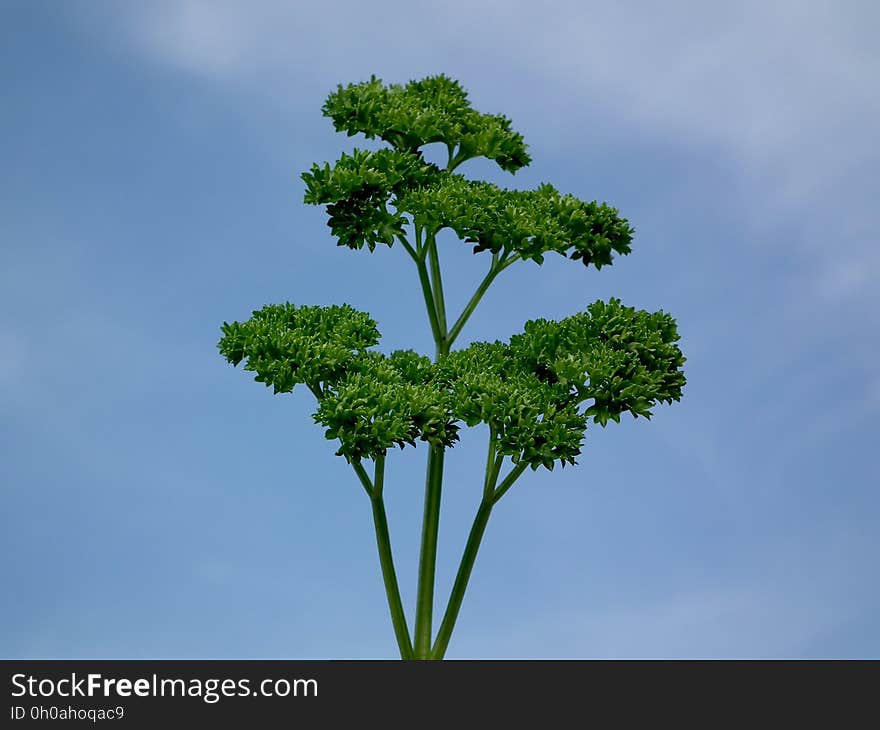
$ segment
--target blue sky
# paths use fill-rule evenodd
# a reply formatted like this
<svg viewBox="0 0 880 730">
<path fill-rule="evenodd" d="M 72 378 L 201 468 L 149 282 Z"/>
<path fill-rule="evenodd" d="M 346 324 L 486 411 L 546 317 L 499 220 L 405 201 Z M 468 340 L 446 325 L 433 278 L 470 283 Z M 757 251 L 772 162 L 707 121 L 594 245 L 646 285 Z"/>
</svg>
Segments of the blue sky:
<svg viewBox="0 0 880 730">
<path fill-rule="evenodd" d="M 219 325 L 270 302 L 351 303 L 379 321 L 383 348 L 432 349 L 411 263 L 399 249 L 355 253 L 335 246 L 321 208 L 302 205 L 301 172 L 363 142 L 335 134 L 319 108 L 334 86 L 377 75 L 391 83 L 443 72 L 461 80 L 478 110 L 508 114 L 529 145 L 534 163 L 512 177 L 479 160 L 460 171 L 523 189 L 547 181 L 582 198 L 617 206 L 636 228 L 633 253 L 600 273 L 558 258 L 505 271 L 465 330 L 464 340 L 508 337 L 532 317 L 564 317 L 603 297 L 676 315 L 689 378 L 682 403 L 657 408 L 655 417 L 591 430 L 577 469 L 527 474 L 494 511 L 448 655 L 452 658 L 726 657 L 880 657 L 878 442 L 880 300 L 877 219 L 880 104 L 876 6 L 866 2 L 635 3 L 396 2 L 44 2 L 6 1 L 0 9 L 2 112 L 0 199 L 0 583 L 0 657 L 350 658 L 395 657 L 367 502 L 355 479 L 311 420 L 311 395 L 275 396 L 218 356 Z M 444 602 L 478 498 L 484 435 L 476 430 L 448 458 L 436 593 Z M 425 452 L 411 449 L 389 461 L 388 511 L 405 606 L 413 608 Z M 441 239 L 449 299 L 461 305 L 486 263 L 453 238 Z"/>
</svg>

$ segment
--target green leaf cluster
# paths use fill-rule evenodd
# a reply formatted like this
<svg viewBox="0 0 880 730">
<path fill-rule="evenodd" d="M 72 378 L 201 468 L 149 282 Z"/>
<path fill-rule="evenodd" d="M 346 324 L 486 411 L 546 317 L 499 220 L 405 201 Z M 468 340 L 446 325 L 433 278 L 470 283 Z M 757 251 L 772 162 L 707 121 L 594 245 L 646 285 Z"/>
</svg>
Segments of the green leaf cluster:
<svg viewBox="0 0 880 730">
<path fill-rule="evenodd" d="M 459 428 L 452 415 L 448 392 L 439 387 L 431 376 L 432 366 L 430 360 L 410 351 L 398 351 L 387 357 L 377 352 L 366 353 L 355 361 L 349 374 L 325 392 L 313 417 L 328 430 L 324 433 L 328 439 L 339 439 L 341 448 L 336 452 L 350 460 L 379 457 L 395 446 L 415 445 L 418 439 L 438 447 L 450 447 L 457 441 Z"/>
<path fill-rule="evenodd" d="M 441 173 L 434 182 L 404 192 L 396 203 L 398 209 L 411 213 L 417 224 L 429 230 L 452 229 L 461 240 L 475 244 L 474 252 L 513 253 L 541 264 L 547 252 L 554 252 L 597 268 L 611 264 L 614 252 L 623 255 L 630 253 L 634 230 L 616 209 L 603 203 L 582 201 L 571 195 L 562 194 L 550 184 L 543 184 L 533 191 L 507 190 L 488 182 L 469 180 L 458 174 Z"/>
<path fill-rule="evenodd" d="M 652 313 L 621 305 L 620 300 L 612 298 L 607 303 L 600 300 L 590 305 L 586 311 L 558 321 L 539 319 L 526 323 L 523 334 L 511 338 L 510 346 L 526 367 L 548 382 L 563 384 L 578 401 L 593 400 L 585 414 L 604 427 L 609 419 L 618 422 L 621 412 L 650 419 L 652 406 L 659 402 L 679 401 L 686 381 L 682 369 L 685 359 L 677 343 L 679 337 L 675 320 L 663 310 Z"/>
<path fill-rule="evenodd" d="M 420 230 L 432 235 L 447 227 L 463 240 L 474 244 L 474 253 L 485 251 L 542 263 L 547 252 L 554 252 L 597 268 L 611 264 L 614 254 L 630 254 L 634 228 L 611 206 L 562 193 L 546 182 L 533 191 L 508 190 L 485 181 L 473 181 L 452 172 L 460 162 L 479 156 L 488 157 L 512 172 L 530 162 L 521 135 L 512 132 L 507 118 L 473 111 L 459 83 L 443 75 L 386 87 L 374 77 L 368 82 L 341 87 L 327 99 L 323 109 L 338 131 L 382 138 L 393 147 L 376 151 L 354 150 L 333 164 L 314 165 L 301 176 L 306 185 L 305 203 L 326 205 L 328 224 L 339 245 L 373 251 L 379 242 L 391 246 L 397 238 L 405 241 L 405 227 L 412 222 L 418 239 Z M 446 170 L 424 160 L 420 147 L 431 142 L 444 142 L 450 154 Z"/>
<path fill-rule="evenodd" d="M 369 139 L 380 138 L 400 150 L 414 151 L 426 144 L 442 142 L 462 160 L 480 156 L 493 160 L 505 171 L 514 172 L 530 163 L 523 137 L 511 129 L 511 121 L 503 115 L 479 113 L 472 108 L 466 92 L 458 82 L 444 75 L 409 82 L 405 85 L 385 85 L 373 75 L 368 82 L 338 86 L 337 91 L 328 96 L 322 112 L 332 120 L 336 131 L 345 131 L 350 137 L 360 132 Z"/>
<path fill-rule="evenodd" d="M 285 304 L 263 307 L 244 322 L 223 323 L 219 351 L 233 365 L 241 364 L 276 393 L 288 393 L 303 383 L 318 401 L 313 417 L 351 465 L 370 501 L 384 586 L 400 654 L 403 659 L 443 659 L 491 511 L 526 470 L 576 464 L 589 427 L 620 421 L 621 413 L 650 418 L 654 404 L 679 400 L 685 383 L 675 321 L 663 311 L 651 313 L 623 306 L 619 300 L 597 301 L 582 312 L 560 320 L 534 319 L 508 341 L 480 342 L 452 351 L 465 325 L 496 278 L 510 266 L 526 258 L 540 265 L 551 252 L 599 269 L 631 251 L 633 229 L 614 207 L 596 201 L 586 202 L 546 184 L 523 192 L 458 175 L 455 170 L 468 159 L 483 156 L 512 174 L 530 162 L 523 139 L 505 116 L 476 112 L 460 84 L 441 74 L 402 85 L 385 85 L 378 79 L 341 86 L 327 98 L 323 111 L 337 130 L 385 141 L 390 148 L 344 154 L 334 163 L 315 164 L 301 176 L 306 186 L 305 203 L 326 206 L 328 224 L 339 245 L 358 250 L 399 242 L 414 263 L 435 347 L 434 361 L 411 350 L 378 352 L 379 333 L 372 317 L 347 305 L 325 307 Z M 488 426 L 488 445 L 481 497 L 439 629 L 433 629 L 438 532 L 446 450 L 458 443 L 461 427 Z M 416 445 L 429 444 L 414 627 L 411 636 L 396 576 L 384 503 L 386 455 L 390 449 Z M 448 316 L 438 233 L 445 228 L 472 245 L 474 253 L 491 252 L 491 265 L 456 318 Z M 425 161 L 423 145 L 444 144 L 449 158 L 443 168 Z M 364 460 L 372 460 L 372 474 L 368 473 Z"/>
<path fill-rule="evenodd" d="M 442 449 L 455 445 L 461 424 L 488 424 L 496 440 L 496 453 L 537 468 L 576 463 L 590 420 L 604 426 L 625 412 L 650 418 L 653 404 L 678 400 L 685 381 L 675 322 L 667 313 L 638 311 L 615 300 L 594 302 L 586 311 L 558 321 L 540 319 L 527 322 L 523 331 L 506 342 L 479 342 L 441 357 L 436 363 L 412 351 L 397 351 L 388 356 L 370 349 L 380 339 L 372 318 L 347 306 L 299 307 L 289 304 L 265 307 L 244 323 L 224 324 L 219 349 L 234 365 L 247 358 L 246 369 L 257 372 L 257 380 L 273 386 L 276 393 L 290 391 L 296 382 L 306 383 L 320 400 L 313 418 L 325 427 L 327 438 L 340 440 L 339 454 L 350 460 L 383 456 L 389 448 L 413 445 L 420 440 Z"/>
<path fill-rule="evenodd" d="M 508 343 L 475 343 L 446 357 L 437 366 L 453 393 L 453 413 L 469 425 L 486 422 L 498 436 L 499 452 L 510 456 L 514 462 L 525 461 L 531 466 L 552 469 L 554 462 L 573 464 L 580 451 L 589 420 L 605 426 L 609 419 L 618 422 L 622 412 L 650 418 L 654 403 L 678 401 L 686 378 L 680 369 L 685 359 L 676 343 L 679 338 L 674 320 L 665 312 L 650 313 L 623 306 L 618 299 L 591 304 L 586 311 L 558 321 L 540 319 L 527 322 L 523 333 L 512 337 Z M 579 408 L 585 401 L 593 401 L 584 411 Z"/>
<path fill-rule="evenodd" d="M 217 345 L 221 353 L 234 366 L 247 359 L 244 369 L 256 373 L 255 380 L 272 387 L 275 393 L 291 392 L 296 384 L 305 384 L 314 390 L 331 385 L 348 373 L 358 356 L 380 340 L 375 321 L 366 314 L 347 305 L 319 306 L 297 306 L 288 302 L 280 305 L 269 305 L 253 312 L 251 318 L 244 322 L 222 323 L 223 336 Z"/>
<path fill-rule="evenodd" d="M 451 390 L 453 413 L 468 425 L 488 424 L 497 442 L 496 453 L 510 456 L 515 464 L 524 461 L 535 468 L 542 465 L 551 470 L 555 462 L 574 464 L 576 456 L 580 453 L 587 421 L 565 387 L 542 378 L 525 364 L 507 344 L 500 342 L 489 343 L 479 342 L 461 350 L 452 352 L 437 364 L 438 376 Z"/>
<path fill-rule="evenodd" d="M 396 236 L 404 236 L 404 228 L 409 222 L 400 210 L 388 211 L 388 205 L 407 187 L 423 185 L 439 172 L 436 166 L 424 162 L 420 155 L 396 150 L 365 151 L 355 149 L 351 155 L 343 154 L 332 168 L 327 162 L 322 166 L 314 164 L 309 172 L 302 175 L 307 187 L 304 202 L 311 204 L 327 204 L 328 224 L 339 245 L 358 250 L 365 245 L 373 252 L 377 243 L 392 244 Z"/>
</svg>

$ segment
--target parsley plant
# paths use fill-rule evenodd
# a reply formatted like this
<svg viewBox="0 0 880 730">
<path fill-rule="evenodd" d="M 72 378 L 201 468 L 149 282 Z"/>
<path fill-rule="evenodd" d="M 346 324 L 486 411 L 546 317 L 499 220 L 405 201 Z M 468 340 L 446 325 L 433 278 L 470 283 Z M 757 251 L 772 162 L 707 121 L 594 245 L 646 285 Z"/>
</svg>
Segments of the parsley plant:
<svg viewBox="0 0 880 730">
<path fill-rule="evenodd" d="M 346 305 L 326 307 L 285 304 L 264 306 L 245 322 L 223 323 L 219 351 L 233 366 L 241 363 L 275 393 L 288 393 L 301 383 L 318 400 L 314 418 L 339 445 L 337 453 L 351 465 L 371 505 L 383 578 L 400 655 L 405 659 L 443 659 L 491 511 L 526 469 L 574 465 L 591 422 L 604 426 L 625 412 L 648 418 L 655 403 L 679 401 L 685 382 L 675 320 L 663 311 L 651 313 L 623 306 L 619 300 L 597 301 L 562 321 L 534 320 L 506 341 L 478 342 L 453 350 L 467 321 L 494 280 L 511 265 L 528 259 L 540 265 L 551 251 L 597 269 L 630 252 L 633 230 L 617 210 L 603 203 L 582 201 L 545 183 L 532 191 L 508 190 L 491 183 L 471 180 L 454 171 L 466 160 L 484 156 L 512 174 L 530 162 L 525 143 L 506 117 L 474 111 L 460 83 L 442 75 L 400 85 L 385 85 L 378 79 L 336 88 L 322 109 L 337 131 L 386 141 L 388 148 L 343 154 L 335 164 L 315 165 L 304 174 L 306 203 L 326 206 L 328 224 L 339 245 L 355 249 L 397 244 L 411 258 L 418 276 L 435 345 L 434 359 L 412 351 L 380 352 L 378 327 L 369 315 Z M 434 633 L 434 582 L 444 463 L 447 451 L 457 443 L 463 426 L 487 425 L 489 433 L 481 499 L 440 626 Z M 427 471 L 416 608 L 412 634 L 400 598 L 383 498 L 386 457 L 393 447 L 415 446 L 421 441 L 427 449 Z M 452 319 L 446 309 L 436 234 L 447 228 L 489 259 L 488 271 L 460 314 Z M 449 158 L 444 168 L 426 161 L 420 148 L 437 141 L 445 145 Z"/>
</svg>

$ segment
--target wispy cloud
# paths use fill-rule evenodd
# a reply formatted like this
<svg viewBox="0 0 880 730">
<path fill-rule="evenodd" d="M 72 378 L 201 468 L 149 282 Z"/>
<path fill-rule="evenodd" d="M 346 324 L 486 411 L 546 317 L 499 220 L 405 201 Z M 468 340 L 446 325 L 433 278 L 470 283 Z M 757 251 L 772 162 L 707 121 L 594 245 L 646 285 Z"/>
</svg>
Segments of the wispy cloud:
<svg viewBox="0 0 880 730">
<path fill-rule="evenodd" d="M 139 53 L 167 67 L 265 99 L 274 105 L 295 103 L 296 88 L 317 75 L 334 83 L 389 68 L 400 69 L 405 77 L 446 70 L 450 63 L 480 69 L 491 63 L 498 85 L 485 81 L 480 95 L 500 105 L 517 75 L 527 77 L 532 101 L 521 99 L 519 113 L 543 114 L 549 119 L 596 112 L 623 135 L 640 134 L 674 146 L 703 147 L 726 159 L 747 190 L 746 225 L 758 240 L 780 240 L 779 220 L 802 219 L 800 229 L 787 228 L 782 247 L 802 258 L 804 270 L 792 296 L 834 303 L 865 302 L 880 271 L 875 240 L 878 150 L 873 138 L 880 116 L 880 96 L 875 93 L 880 57 L 870 30 L 880 18 L 875 4 L 752 0 L 731 5 L 706 4 L 691 0 L 661 4 L 560 2 L 549 5 L 519 2 L 384 3 L 381 14 L 371 5 L 330 1 L 317 6 L 280 2 L 247 3 L 242 0 L 189 0 L 124 6 L 113 25 Z M 573 129 L 558 142 L 571 145 Z"/>
<path fill-rule="evenodd" d="M 395 59 L 405 75 L 415 66 L 449 62 L 448 50 L 453 47 L 467 57 L 503 60 L 498 76 L 525 69 L 551 83 L 554 92 L 568 91 L 563 101 L 570 104 L 587 87 L 599 104 L 652 127 L 690 135 L 688 140 L 721 140 L 756 160 L 793 166 L 797 161 L 788 153 L 797 147 L 808 156 L 803 165 L 841 166 L 856 156 L 859 138 L 872 127 L 869 117 L 880 113 L 880 102 L 872 85 L 878 69 L 878 53 L 868 28 L 880 15 L 872 4 L 816 2 L 748 2 L 725 6 L 679 1 L 656 6 L 639 3 L 558 3 L 543 6 L 522 2 L 385 3 L 382 14 L 363 4 L 331 1 L 314 6 L 269 1 L 255 6 L 242 0 L 186 0 L 125 7 L 118 18 L 134 47 L 154 59 L 191 73 L 227 83 L 249 79 L 272 93 L 272 83 L 307 73 L 333 74 L 359 66 L 364 74 Z M 422 49 L 418 59 L 405 57 L 415 48 Z"/>
<path fill-rule="evenodd" d="M 599 148 L 597 175 L 615 171 L 617 156 L 628 158 L 633 202 L 654 219 L 639 231 L 663 275 L 689 289 L 669 303 L 686 337 L 689 385 L 684 401 L 651 425 L 653 437 L 689 471 L 679 476 L 734 522 L 744 546 L 761 552 L 776 528 L 794 544 L 789 553 L 734 557 L 712 577 L 671 575 L 668 592 L 596 600 L 575 586 L 561 608 L 499 627 L 495 635 L 473 636 L 463 620 L 458 641 L 471 652 L 494 656 L 568 651 L 573 656 L 802 655 L 816 638 L 862 610 L 858 603 L 870 590 L 872 541 L 819 543 L 825 512 L 835 505 L 855 525 L 877 504 L 861 484 L 842 485 L 840 501 L 812 471 L 822 459 L 831 474 L 851 457 L 838 440 L 819 456 L 816 447 L 843 424 L 869 432 L 880 398 L 875 362 L 880 318 L 877 222 L 880 98 L 875 91 L 880 56 L 871 32 L 880 16 L 874 4 L 817 2 L 663 3 L 410 2 L 301 4 L 278 0 L 157 0 L 146 4 L 82 3 L 80 21 L 103 43 L 135 60 L 105 84 L 107 97 L 123 98 L 140 72 L 166 74 L 148 101 L 166 115 L 166 93 L 212 90 L 250 114 L 259 126 L 253 142 L 277 148 L 276 129 L 309 161 L 314 150 L 302 137 L 331 131 L 316 116 L 321 97 L 336 84 L 378 75 L 395 82 L 442 71 L 460 78 L 482 110 L 508 113 L 541 154 L 533 173 L 555 179 L 546 158 L 583 159 Z M 111 463 L 99 476 L 150 463 L 156 483 L 198 483 L 213 448 L 200 442 L 242 440 L 239 472 L 248 489 L 270 475 L 290 442 L 319 443 L 289 436 L 289 421 L 274 411 L 233 410 L 204 384 L 207 360 L 220 369 L 214 350 L 158 341 L 170 315 L 165 310 L 133 322 L 138 309 L 112 310 L 117 293 L 84 305 L 85 287 L 57 287 L 75 267 L 54 263 L 72 247 L 46 252 L 21 246 L 22 265 L 10 270 L 8 293 L 19 301 L 51 291 L 51 309 L 0 335 L 0 391 L 17 409 L 16 418 L 61 452 L 60 464 L 91 454 Z M 527 286 L 540 307 L 552 302 L 563 312 L 585 292 L 583 270 L 549 263 L 540 277 L 514 272 L 477 318 L 516 291 L 511 317 L 519 317 Z M 228 140 L 208 93 L 188 108 L 220 151 Z M 639 297 L 653 282 L 655 270 L 641 263 L 617 280 L 618 269 L 601 277 Z M 237 421 L 278 438 L 278 448 L 255 442 L 245 428 L 211 431 L 213 425 Z M 192 228 L 168 233 L 192 241 L 212 230 L 209 210 Z M 712 538 L 695 527 L 686 549 L 712 555 Z M 639 584 L 640 566 L 590 589 Z M 191 430 L 167 426 L 168 414 L 197 413 Z M 873 462 L 866 452 L 852 479 L 870 485 Z M 223 584 L 223 561 L 204 567 L 204 582 Z M 802 511 L 791 518 L 789 497 L 804 483 Z M 66 220 L 62 207 L 39 206 L 40 219 Z M 181 196 L 201 179 L 193 180 L 152 194 Z M 593 171 L 576 169 L 568 182 L 587 188 Z M 105 353 L 106 372 L 96 373 L 87 354 Z M 229 172 L 248 185 L 254 170 L 230 167 Z M 117 260 L 87 281 L 110 281 Z M 641 460 L 608 442 L 622 464 Z M 203 323 L 192 320 L 186 335 L 200 341 Z M 241 217 L 260 222 L 261 213 L 242 204 Z M 759 508 L 765 533 L 750 534 Z M 79 360 L 56 371 L 57 362 L 74 354 Z M 265 471 L 254 477 L 251 464 L 266 461 Z M 325 495 L 328 514 L 336 512 L 335 497 Z M 868 586 L 859 595 L 845 575 Z M 45 277 L 46 265 L 58 268 L 58 279 Z M 312 265 L 316 281 L 332 274 Z M 112 235 L 125 238 L 134 226 L 123 226 Z M 496 617 L 493 603 L 481 615 Z"/>
</svg>

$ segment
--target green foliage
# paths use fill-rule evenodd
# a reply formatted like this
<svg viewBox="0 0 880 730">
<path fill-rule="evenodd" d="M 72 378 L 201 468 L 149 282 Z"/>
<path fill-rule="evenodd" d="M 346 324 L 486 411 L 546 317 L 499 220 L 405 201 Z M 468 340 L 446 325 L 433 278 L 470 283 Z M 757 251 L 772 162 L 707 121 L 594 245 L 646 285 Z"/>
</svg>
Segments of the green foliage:
<svg viewBox="0 0 880 730">
<path fill-rule="evenodd" d="M 622 413 L 649 418 L 656 403 L 679 401 L 685 382 L 675 320 L 663 311 L 651 313 L 623 306 L 619 300 L 596 301 L 581 312 L 558 321 L 534 319 L 508 341 L 480 342 L 450 351 L 465 324 L 496 277 L 520 259 L 539 263 L 551 252 L 599 269 L 631 251 L 633 229 L 614 207 L 561 193 L 548 183 L 526 191 L 504 189 L 490 182 L 473 181 L 453 171 L 465 161 L 482 155 L 512 173 L 531 162 L 524 141 L 505 116 L 476 112 L 459 83 L 442 75 L 385 87 L 378 78 L 336 89 L 322 109 L 338 131 L 384 140 L 391 148 L 344 153 L 335 164 L 315 164 L 304 174 L 306 204 L 326 205 L 328 224 L 339 245 L 358 250 L 400 242 L 414 262 L 436 348 L 434 361 L 413 351 L 378 352 L 379 333 L 372 317 L 347 305 L 324 307 L 280 304 L 254 311 L 250 320 L 223 324 L 219 351 L 233 365 L 241 364 L 276 393 L 290 393 L 297 384 L 305 384 L 318 400 L 313 417 L 353 469 L 370 500 L 386 592 L 401 658 L 443 658 L 491 509 L 525 470 L 576 464 L 589 426 L 618 422 Z M 445 453 L 458 442 L 462 426 L 488 425 L 489 443 L 481 500 L 436 638 L 432 629 L 436 551 Z M 383 500 L 385 459 L 389 449 L 415 446 L 424 441 L 429 447 L 414 631 L 411 639 L 397 584 Z M 447 228 L 478 252 L 492 252 L 491 266 L 457 319 L 447 319 L 437 234 Z M 445 170 L 425 161 L 421 146 L 441 142 L 449 152 Z M 372 478 L 362 462 L 373 460 Z"/>
<path fill-rule="evenodd" d="M 589 306 L 587 311 L 556 322 L 540 319 L 526 323 L 524 333 L 511 339 L 511 349 L 532 369 L 550 382 L 564 384 L 579 401 L 593 400 L 586 413 L 604 427 L 609 419 L 619 422 L 620 413 L 629 412 L 635 417 L 642 416 L 650 419 L 652 405 L 661 402 L 671 403 L 680 399 L 685 377 L 680 368 L 686 361 L 676 343 L 679 338 L 674 318 L 662 311 L 651 313 L 624 306 L 613 297 L 608 303 L 598 301 Z"/>
<path fill-rule="evenodd" d="M 327 204 L 328 224 L 339 245 L 359 249 L 365 245 L 373 252 L 377 243 L 392 244 L 396 236 L 404 236 L 404 226 L 409 222 L 400 210 L 391 213 L 386 206 L 408 186 L 416 186 L 428 182 L 439 170 L 412 153 L 386 149 L 373 152 L 355 149 L 352 155 L 343 154 L 334 167 L 313 165 L 311 171 L 301 175 L 307 186 L 304 202 L 312 204 Z"/>
<path fill-rule="evenodd" d="M 476 244 L 473 252 L 514 253 L 541 264 L 547 252 L 555 252 L 588 265 L 592 263 L 597 269 L 612 263 L 612 252 L 626 254 L 630 253 L 633 230 L 614 208 L 595 202 L 583 202 L 570 195 L 563 195 L 551 185 L 543 184 L 535 191 L 520 191 L 503 189 L 491 183 L 468 180 L 460 175 L 441 173 L 434 182 L 403 193 L 396 203 L 398 209 L 412 214 L 417 224 L 429 230 L 452 229 L 462 240 Z"/>
<path fill-rule="evenodd" d="M 576 463 L 590 419 L 603 426 L 625 412 L 650 418 L 653 404 L 679 400 L 684 379 L 675 321 L 667 314 L 638 311 L 613 300 L 591 304 L 586 311 L 558 321 L 532 320 L 508 342 L 476 343 L 442 357 L 435 363 L 412 351 L 396 351 L 389 356 L 367 349 L 380 339 L 372 318 L 349 307 L 298 307 L 288 304 L 260 309 L 245 323 L 224 324 L 220 350 L 234 365 L 248 357 L 247 369 L 257 372 L 257 380 L 273 386 L 276 392 L 289 392 L 295 383 L 304 382 L 315 389 L 320 401 L 314 419 L 325 427 L 328 439 L 340 439 L 339 454 L 349 459 L 375 458 L 395 446 L 416 445 L 418 439 L 439 447 L 453 447 L 461 425 L 489 424 L 497 438 L 497 452 L 537 468 Z M 593 401 L 586 409 L 579 408 L 585 401 Z"/>
<path fill-rule="evenodd" d="M 482 114 L 471 108 L 465 91 L 458 82 L 441 75 L 406 84 L 385 86 L 374 76 L 367 82 L 338 87 L 337 91 L 328 97 L 322 112 L 332 120 L 336 131 L 346 131 L 350 137 L 361 132 L 369 139 L 378 137 L 400 150 L 414 151 L 425 144 L 441 142 L 451 150 L 457 148 L 459 157 L 468 158 L 481 156 L 494 160 L 504 170 L 514 172 L 530 162 L 522 136 L 511 130 L 511 121 L 502 115 Z"/>
<path fill-rule="evenodd" d="M 338 453 L 348 459 L 375 458 L 394 446 L 415 445 L 418 439 L 439 447 L 451 447 L 458 439 L 459 426 L 453 420 L 448 394 L 432 381 L 430 361 L 409 351 L 394 353 L 387 358 L 377 353 L 368 353 L 353 362 L 351 372 L 325 393 L 314 416 L 315 420 L 325 426 L 327 439 L 338 438 L 341 444 Z"/>
<path fill-rule="evenodd" d="M 365 245 L 372 251 L 379 242 L 390 246 L 404 235 L 408 223 L 434 234 L 447 227 L 463 240 L 474 244 L 474 253 L 515 254 L 542 264 L 545 254 L 552 251 L 597 268 L 611 264 L 614 252 L 623 256 L 631 251 L 633 229 L 616 209 L 603 203 L 582 201 L 545 183 L 531 191 L 507 190 L 489 182 L 473 181 L 450 171 L 461 162 L 479 156 L 493 159 L 510 172 L 530 163 L 521 135 L 511 131 L 507 118 L 473 111 L 461 86 L 443 75 L 401 85 L 384 86 L 375 76 L 368 82 L 341 87 L 327 99 L 323 112 L 332 119 L 337 130 L 385 140 L 394 147 L 373 152 L 355 149 L 351 155 L 343 154 L 335 164 L 314 165 L 302 177 L 306 184 L 305 203 L 327 205 L 328 225 L 339 244 L 358 250 Z M 419 147 L 432 142 L 443 142 L 450 152 L 447 171 L 425 161 Z"/>
<path fill-rule="evenodd" d="M 477 343 L 449 355 L 437 365 L 453 394 L 453 413 L 467 424 L 488 423 L 498 435 L 500 452 L 511 456 L 514 463 L 525 460 L 531 467 L 575 464 L 590 419 L 605 427 L 609 418 L 618 422 L 621 412 L 650 418 L 652 405 L 679 399 L 685 380 L 679 368 L 685 360 L 676 343 L 678 336 L 673 319 L 663 312 L 650 313 L 623 306 L 614 298 L 607 303 L 597 300 L 587 311 L 558 321 L 536 320 L 525 323 L 524 333 L 512 337 L 509 343 Z M 593 401 L 584 411 L 577 407 L 586 401 Z"/>
<path fill-rule="evenodd" d="M 326 307 L 314 306 L 297 306 L 287 303 L 279 305 L 269 305 L 253 312 L 251 318 L 245 322 L 222 323 L 223 336 L 218 345 L 222 355 L 234 366 L 247 359 L 244 369 L 256 373 L 255 380 L 273 387 L 275 393 L 291 392 L 296 384 L 302 383 L 312 388 L 331 385 L 348 373 L 357 356 L 378 342 L 379 334 L 374 321 L 366 314 L 346 305 Z"/>
</svg>

